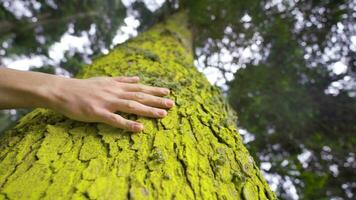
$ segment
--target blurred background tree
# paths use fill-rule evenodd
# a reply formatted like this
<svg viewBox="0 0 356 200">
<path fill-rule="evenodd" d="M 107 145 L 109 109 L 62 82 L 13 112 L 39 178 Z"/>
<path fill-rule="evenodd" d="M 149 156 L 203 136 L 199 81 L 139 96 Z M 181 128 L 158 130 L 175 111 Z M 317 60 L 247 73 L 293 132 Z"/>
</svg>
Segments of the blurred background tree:
<svg viewBox="0 0 356 200">
<path fill-rule="evenodd" d="M 0 0 L 0 64 L 9 67 L 27 70 L 33 70 L 70 76 L 75 75 L 83 64 L 90 63 L 93 58 L 106 53 L 115 45 L 135 36 L 166 16 L 180 9 L 189 9 L 195 40 L 195 64 L 207 77 L 211 82 L 221 87 L 239 116 L 238 125 L 248 147 L 263 171 L 264 175 L 281 199 L 354 199 L 356 192 L 355 172 L 356 116 L 356 0 L 252 0 L 248 1 L 228 0 L 127 0 L 85 1 L 77 0 L 65 2 L 54 0 L 39 1 L 33 0 Z M 9 110 L 0 113 L 0 131 L 6 127 L 27 110 Z"/>
</svg>

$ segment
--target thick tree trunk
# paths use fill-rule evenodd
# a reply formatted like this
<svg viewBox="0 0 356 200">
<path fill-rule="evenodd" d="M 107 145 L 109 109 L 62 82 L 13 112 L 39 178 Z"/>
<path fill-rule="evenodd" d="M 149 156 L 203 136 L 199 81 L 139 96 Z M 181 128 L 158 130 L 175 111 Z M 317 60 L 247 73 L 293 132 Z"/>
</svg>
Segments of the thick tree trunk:
<svg viewBox="0 0 356 200">
<path fill-rule="evenodd" d="M 168 116 L 161 120 L 138 117 L 137 120 L 144 123 L 145 129 L 142 133 L 133 134 L 102 124 L 77 122 L 45 109 L 37 109 L 22 118 L 16 126 L 1 137 L 0 166 L 0 199 L 150 199 L 252 199 L 275 199 L 275 195 L 270 190 L 253 160 L 244 146 L 240 137 L 236 130 L 234 115 L 217 88 L 210 85 L 207 80 L 193 65 L 191 34 L 187 27 L 185 14 L 174 15 L 169 21 L 157 25 L 147 32 L 115 49 L 108 55 L 96 59 L 94 63 L 83 71 L 80 77 L 84 78 L 98 76 L 139 75 L 146 84 L 168 87 L 172 92 L 170 97 L 176 100 L 176 106 L 170 110 Z M 133 115 L 126 116 L 135 119 Z"/>
</svg>

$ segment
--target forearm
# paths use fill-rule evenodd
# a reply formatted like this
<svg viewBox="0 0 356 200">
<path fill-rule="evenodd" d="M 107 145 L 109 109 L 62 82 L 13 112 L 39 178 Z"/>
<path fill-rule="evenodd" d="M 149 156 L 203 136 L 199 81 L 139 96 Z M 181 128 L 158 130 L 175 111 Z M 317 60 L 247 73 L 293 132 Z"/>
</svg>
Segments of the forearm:
<svg viewBox="0 0 356 200">
<path fill-rule="evenodd" d="M 0 109 L 17 108 L 29 108 L 42 107 L 52 109 L 72 119 L 87 122 L 101 122 L 106 123 L 115 127 L 122 128 L 136 132 L 143 130 L 143 124 L 126 119 L 115 113 L 118 112 L 124 112 L 147 117 L 161 118 L 167 115 L 166 110 L 174 106 L 174 101 L 162 97 L 169 94 L 169 89 L 149 86 L 138 84 L 140 77 L 99 77 L 87 79 L 82 79 L 66 78 L 58 76 L 36 72 L 26 72 L 4 68 L 0 68 Z"/>
<path fill-rule="evenodd" d="M 64 78 L 53 75 L 43 73 L 35 72 L 27 72 L 0 67 L 0 109 L 19 108 L 49 107 L 50 101 L 52 97 L 51 93 L 55 92 L 51 90 L 51 86 L 55 86 L 58 81 Z"/>
</svg>

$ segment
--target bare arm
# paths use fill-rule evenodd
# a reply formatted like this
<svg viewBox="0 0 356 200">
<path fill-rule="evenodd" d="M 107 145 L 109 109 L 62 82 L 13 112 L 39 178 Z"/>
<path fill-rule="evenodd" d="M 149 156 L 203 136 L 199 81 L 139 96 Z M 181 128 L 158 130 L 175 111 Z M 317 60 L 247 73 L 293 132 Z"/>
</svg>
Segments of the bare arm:
<svg viewBox="0 0 356 200">
<path fill-rule="evenodd" d="M 65 115 L 70 118 L 81 121 L 90 122 L 102 122 L 116 127 L 125 129 L 136 132 L 143 130 L 143 124 L 126 119 L 114 113 L 118 111 L 150 117 L 159 118 L 165 117 L 167 114 L 166 110 L 174 106 L 174 101 L 162 97 L 169 94 L 169 89 L 154 87 L 138 84 L 140 78 L 136 77 L 101 77 L 86 79 L 80 79 L 68 78 L 37 72 L 26 72 L 4 68 L 0 68 L 0 109 L 17 108 L 29 108 L 42 107 L 52 109 Z"/>
</svg>

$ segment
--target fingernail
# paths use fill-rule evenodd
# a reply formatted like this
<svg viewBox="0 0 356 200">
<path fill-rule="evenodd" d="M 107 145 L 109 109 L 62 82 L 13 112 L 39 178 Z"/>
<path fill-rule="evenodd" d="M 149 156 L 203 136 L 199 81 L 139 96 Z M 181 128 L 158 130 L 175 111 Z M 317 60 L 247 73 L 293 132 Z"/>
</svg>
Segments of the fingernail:
<svg viewBox="0 0 356 200">
<path fill-rule="evenodd" d="M 171 99 L 166 99 L 165 101 L 165 105 L 168 107 L 172 107 L 174 105 L 174 101 L 170 100 Z"/>
<path fill-rule="evenodd" d="M 141 79 L 137 76 L 135 76 L 131 77 L 137 80 Z"/>
<path fill-rule="evenodd" d="M 157 114 L 160 116 L 162 116 L 162 117 L 167 115 L 167 112 L 164 110 L 159 110 L 158 112 L 157 110 Z"/>
<path fill-rule="evenodd" d="M 138 123 L 132 123 L 132 130 L 134 131 L 138 131 L 136 132 L 143 130 L 143 125 Z"/>
<path fill-rule="evenodd" d="M 162 93 L 168 95 L 170 92 L 170 90 L 168 89 L 164 89 L 163 88 Z"/>
</svg>

